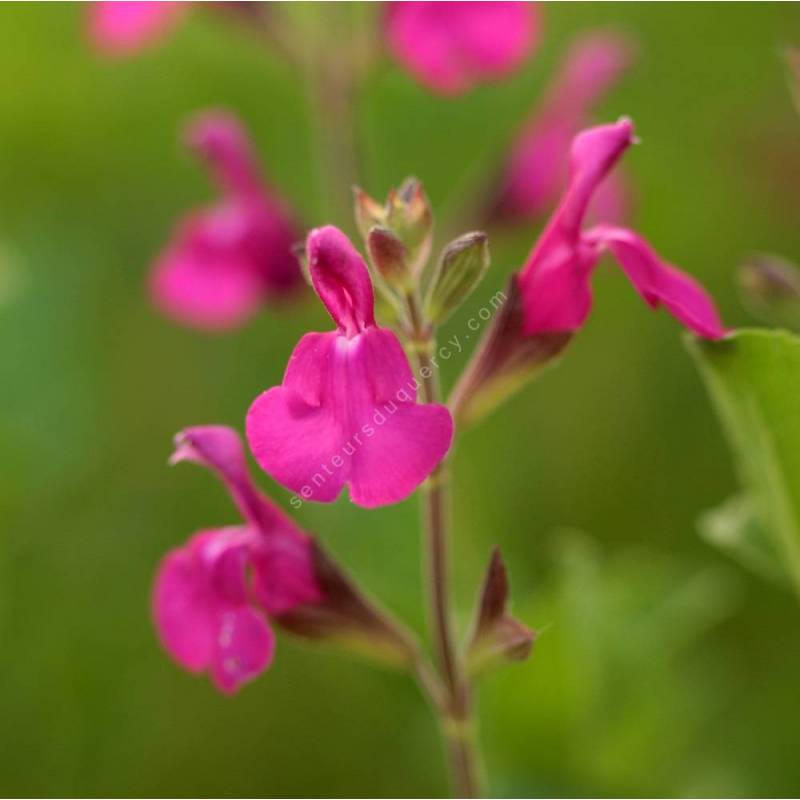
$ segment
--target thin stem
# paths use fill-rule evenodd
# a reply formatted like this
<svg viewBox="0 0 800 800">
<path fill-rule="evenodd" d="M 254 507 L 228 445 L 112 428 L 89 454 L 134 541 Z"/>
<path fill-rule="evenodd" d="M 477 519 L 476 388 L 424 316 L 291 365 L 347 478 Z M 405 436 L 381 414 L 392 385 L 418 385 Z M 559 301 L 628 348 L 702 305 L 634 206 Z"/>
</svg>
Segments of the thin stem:
<svg viewBox="0 0 800 800">
<path fill-rule="evenodd" d="M 286 24 L 285 15 L 279 7 L 266 8 L 264 4 L 248 3 L 214 3 L 212 9 L 241 25 L 249 32 L 255 33 L 269 49 L 283 59 L 286 63 L 294 68 L 299 68 L 302 63 L 302 52 L 298 42 Z"/>
<path fill-rule="evenodd" d="M 343 16 L 339 4 L 333 4 L 324 18 L 326 29 L 320 33 L 318 45 L 309 53 L 307 72 L 310 104 L 314 117 L 314 135 L 316 139 L 316 157 L 321 177 L 321 201 L 323 217 L 346 229 L 352 228 L 351 201 L 351 189 L 358 181 L 360 170 L 357 139 L 355 102 L 361 73 L 359 56 L 349 18 Z"/>
<path fill-rule="evenodd" d="M 447 484 L 448 478 L 446 465 L 442 464 L 430 476 L 425 499 L 425 516 L 428 556 L 428 586 L 430 590 L 431 614 L 438 663 L 451 696 L 458 692 L 460 684 L 459 670 L 452 639 L 448 591 L 449 579 L 448 571 L 447 535 L 449 516 Z M 438 394 L 426 392 L 426 402 L 437 402 Z"/>
<path fill-rule="evenodd" d="M 427 558 L 427 585 L 430 608 L 429 615 L 437 663 L 442 676 L 446 693 L 446 706 L 439 712 L 441 730 L 445 741 L 454 791 L 460 797 L 476 797 L 480 794 L 479 759 L 472 715 L 470 686 L 464 674 L 453 640 L 449 592 L 449 569 L 448 550 L 449 528 L 449 467 L 445 458 L 430 476 L 424 489 L 424 512 Z M 415 353 L 425 401 L 429 403 L 441 403 L 438 373 L 432 358 L 435 347 L 434 331 L 423 323 L 417 296 L 412 294 L 407 299 L 410 341 Z"/>
</svg>

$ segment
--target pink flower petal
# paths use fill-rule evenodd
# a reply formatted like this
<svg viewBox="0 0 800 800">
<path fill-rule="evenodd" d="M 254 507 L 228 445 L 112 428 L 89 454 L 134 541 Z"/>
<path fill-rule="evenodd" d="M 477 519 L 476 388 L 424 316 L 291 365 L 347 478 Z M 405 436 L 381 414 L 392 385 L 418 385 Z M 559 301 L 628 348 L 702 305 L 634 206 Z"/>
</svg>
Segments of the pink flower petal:
<svg viewBox="0 0 800 800">
<path fill-rule="evenodd" d="M 264 272 L 252 259 L 247 243 L 253 221 L 244 207 L 235 204 L 196 213 L 181 221 L 170 244 L 154 265 L 150 280 L 150 293 L 156 306 L 164 313 L 177 321 L 190 326 L 214 330 L 230 329 L 241 325 L 259 310 L 268 292 Z"/>
<path fill-rule="evenodd" d="M 539 14 L 537 4 L 518 2 L 391 2 L 388 7 L 385 24 L 388 43 L 398 61 L 423 84 L 442 94 L 455 94 L 463 92 L 482 81 L 500 78 L 516 70 L 536 46 L 539 32 Z"/>
<path fill-rule="evenodd" d="M 350 479 L 350 492 L 353 502 L 365 508 L 372 508 L 401 501 L 410 495 L 431 473 L 449 450 L 453 433 L 452 417 L 446 407 L 439 405 L 419 405 L 411 403 L 398 403 L 394 411 L 376 410 L 373 420 L 374 435 L 368 435 L 353 460 Z M 387 408 L 393 408 L 395 404 L 387 403 Z"/>
<path fill-rule="evenodd" d="M 582 326 L 591 308 L 590 275 L 599 257 L 598 247 L 581 241 L 581 227 L 590 201 L 598 186 L 633 140 L 633 125 L 628 119 L 616 123 L 588 129 L 575 138 L 571 152 L 569 185 L 561 203 L 533 249 L 519 276 L 519 284 L 523 297 L 525 334 L 571 332 Z"/>
<path fill-rule="evenodd" d="M 726 332 L 712 299 L 700 284 L 691 277 L 660 258 L 650 245 L 641 237 L 630 230 L 606 226 L 598 226 L 586 233 L 586 239 L 595 242 L 611 251 L 639 294 L 653 309 L 663 305 L 672 315 L 686 327 L 701 337 L 715 339 L 724 336 Z"/>
<path fill-rule="evenodd" d="M 258 491 L 251 479 L 247 467 L 242 440 L 233 429 L 223 426 L 201 426 L 184 429 L 175 438 L 176 449 L 170 463 L 188 460 L 204 466 L 215 472 L 226 487 L 249 526 L 250 535 L 247 539 L 248 556 L 254 568 L 254 590 L 259 603 L 271 614 L 280 614 L 298 605 L 320 602 L 322 595 L 314 574 L 310 538 L 274 503 Z"/>
<path fill-rule="evenodd" d="M 620 171 L 612 171 L 598 187 L 590 203 L 586 218 L 588 222 L 592 223 L 596 221 L 605 224 L 621 225 L 630 217 L 634 196 L 631 185 Z"/>
<path fill-rule="evenodd" d="M 572 139 L 585 124 L 594 105 L 629 65 L 633 48 L 627 38 L 608 32 L 593 32 L 581 37 L 571 46 L 561 69 L 547 91 L 542 108 L 536 110 L 513 146 L 501 192 L 500 207 L 503 213 L 529 218 L 536 217 L 550 210 L 555 204 L 566 181 L 568 156 Z M 599 216 L 606 222 L 609 217 Z"/>
<path fill-rule="evenodd" d="M 271 664 L 274 653 L 275 639 L 272 630 L 266 623 L 262 615 L 252 608 L 246 606 L 222 611 L 219 617 L 217 643 L 210 666 L 211 675 L 218 689 L 227 694 L 237 691 L 241 684 L 255 678 Z"/>
<path fill-rule="evenodd" d="M 570 170 L 567 190 L 549 228 L 559 228 L 571 241 L 577 241 L 588 206 L 599 186 L 627 149 L 635 141 L 633 123 L 626 117 L 615 123 L 593 127 L 582 132 L 574 138 L 570 152 Z"/>
<path fill-rule="evenodd" d="M 253 589 L 257 602 L 272 616 L 279 616 L 298 607 L 321 603 L 326 599 L 316 577 L 311 539 L 304 535 L 283 535 L 254 542 L 251 551 L 253 570 Z"/>
<path fill-rule="evenodd" d="M 578 37 L 570 46 L 563 65 L 548 93 L 548 103 L 559 106 L 559 115 L 572 117 L 574 121 L 584 117 L 630 66 L 633 59 L 635 47 L 630 37 L 611 31 L 595 30 Z"/>
<path fill-rule="evenodd" d="M 210 671 L 219 688 L 226 692 L 235 691 L 242 683 L 255 677 L 269 665 L 273 657 L 274 637 L 262 616 L 248 605 L 245 583 L 245 567 L 248 562 L 248 530 L 243 528 L 227 528 L 195 534 L 184 547 L 174 550 L 165 557 L 156 578 L 153 600 L 155 622 L 163 645 L 176 661 L 192 672 Z"/>
<path fill-rule="evenodd" d="M 223 110 L 215 109 L 204 111 L 191 118 L 185 127 L 184 136 L 185 145 L 206 162 L 223 192 L 247 200 L 265 195 L 265 186 L 260 172 L 254 147 L 242 123 L 233 115 Z"/>
<path fill-rule="evenodd" d="M 174 2 L 130 2 L 122 0 L 111 0 L 92 3 L 89 10 L 88 33 L 92 45 L 99 51 L 109 55 L 120 56 L 130 55 L 166 36 L 178 23 L 188 8 L 188 3 Z"/>
<path fill-rule="evenodd" d="M 240 209 L 245 236 L 242 242 L 242 249 L 253 263 L 261 263 L 264 282 L 270 292 L 284 292 L 294 288 L 300 279 L 299 265 L 292 251 L 299 236 L 298 228 L 286 204 L 277 193 L 265 180 L 261 172 L 253 145 L 242 123 L 234 115 L 222 110 L 210 110 L 198 114 L 187 124 L 185 134 L 186 144 L 205 161 L 216 180 L 223 195 L 234 208 Z"/>
<path fill-rule="evenodd" d="M 576 126 L 572 120 L 555 117 L 541 120 L 533 127 L 524 131 L 513 145 L 500 194 L 499 207 L 502 214 L 508 217 L 536 218 L 552 208 L 565 183 L 569 146 L 574 135 Z"/>
<path fill-rule="evenodd" d="M 300 494 L 305 499 L 313 499 L 319 502 L 330 502 L 336 499 L 349 478 L 349 459 L 340 463 L 332 463 L 333 456 L 343 452 L 347 438 L 330 407 L 316 407 L 305 404 L 300 396 L 288 388 L 274 387 L 256 398 L 248 412 L 246 422 L 247 437 L 257 462 L 275 481 Z"/>
<path fill-rule="evenodd" d="M 404 500 L 430 473 L 448 451 L 452 436 L 452 419 L 444 406 L 416 405 L 416 383 L 400 344 L 392 332 L 373 327 L 350 339 L 335 333 L 306 335 L 295 350 L 282 386 L 268 390 L 255 400 L 247 416 L 247 437 L 256 460 L 269 475 L 304 498 L 330 503 L 348 483 L 352 501 L 367 508 Z"/>
<path fill-rule="evenodd" d="M 340 330 L 349 337 L 374 324 L 374 294 L 368 270 L 364 260 L 344 234 L 333 226 L 325 226 L 311 231 L 308 235 L 306 251 L 309 263 L 309 270 L 314 288 Z"/>
<path fill-rule="evenodd" d="M 450 449 L 453 433 L 452 418 L 445 406 L 430 404 L 417 404 L 417 384 L 400 343 L 391 331 L 374 328 L 360 336 L 360 345 L 345 352 L 350 370 L 348 377 L 353 382 L 351 395 L 341 409 L 340 414 L 350 413 L 352 421 L 360 428 L 363 442 L 353 455 L 350 479 L 350 491 L 353 502 L 364 507 L 374 507 L 400 501 L 410 495 L 435 468 Z M 358 376 L 359 366 L 364 373 Z"/>
</svg>

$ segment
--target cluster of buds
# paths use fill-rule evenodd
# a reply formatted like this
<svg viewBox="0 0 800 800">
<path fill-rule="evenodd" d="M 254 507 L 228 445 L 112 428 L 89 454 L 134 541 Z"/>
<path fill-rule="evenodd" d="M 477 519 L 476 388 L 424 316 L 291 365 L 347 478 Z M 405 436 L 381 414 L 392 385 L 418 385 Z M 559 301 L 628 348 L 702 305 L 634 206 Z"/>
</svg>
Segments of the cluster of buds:
<svg viewBox="0 0 800 800">
<path fill-rule="evenodd" d="M 396 189 L 391 190 L 384 204 L 380 204 L 361 189 L 355 189 L 355 212 L 356 224 L 365 244 L 375 285 L 411 331 L 422 324 L 428 327 L 441 324 L 458 308 L 481 281 L 490 263 L 487 235 L 481 231 L 469 232 L 448 243 L 442 250 L 433 268 L 429 268 L 433 237 L 433 214 L 422 184 L 416 178 L 408 178 Z M 420 308 L 409 307 L 409 298 L 420 302 Z"/>
</svg>

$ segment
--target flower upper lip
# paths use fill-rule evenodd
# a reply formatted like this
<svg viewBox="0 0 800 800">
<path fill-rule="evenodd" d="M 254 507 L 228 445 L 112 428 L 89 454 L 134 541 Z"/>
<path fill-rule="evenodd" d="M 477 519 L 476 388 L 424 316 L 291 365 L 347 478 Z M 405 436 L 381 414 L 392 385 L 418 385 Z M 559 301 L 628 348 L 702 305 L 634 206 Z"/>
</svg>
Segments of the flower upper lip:
<svg viewBox="0 0 800 800">
<path fill-rule="evenodd" d="M 362 258 L 344 234 L 333 226 L 324 226 L 310 231 L 307 242 L 307 249 L 312 285 L 333 319 L 345 336 L 351 337 L 374 325 L 374 294 L 368 270 Z"/>
<path fill-rule="evenodd" d="M 611 252 L 636 290 L 652 308 L 662 306 L 685 326 L 698 335 L 709 338 L 719 338 L 726 333 L 713 302 L 699 283 L 662 259 L 642 237 L 626 228 L 598 225 L 586 232 L 582 230 L 587 209 L 594 193 L 628 147 L 636 141 L 632 120 L 623 117 L 615 123 L 588 129 L 575 136 L 571 147 L 569 183 L 561 201 L 542 234 L 534 246 L 519 276 L 524 308 L 524 330 L 528 334 L 576 331 L 582 326 L 590 311 L 592 300 L 590 281 L 591 275 L 603 252 Z"/>
</svg>

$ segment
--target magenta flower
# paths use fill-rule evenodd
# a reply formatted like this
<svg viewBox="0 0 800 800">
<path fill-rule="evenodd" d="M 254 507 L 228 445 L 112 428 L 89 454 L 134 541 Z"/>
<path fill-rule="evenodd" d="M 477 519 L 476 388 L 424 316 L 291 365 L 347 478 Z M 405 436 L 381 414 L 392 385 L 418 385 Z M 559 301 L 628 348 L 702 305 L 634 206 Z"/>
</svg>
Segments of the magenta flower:
<svg viewBox="0 0 800 800">
<path fill-rule="evenodd" d="M 445 95 L 461 94 L 480 82 L 501 78 L 516 70 L 538 44 L 539 28 L 538 4 L 521 2 L 390 2 L 385 19 L 385 31 L 389 46 L 397 60 L 415 77 L 428 88 Z"/>
<path fill-rule="evenodd" d="M 577 136 L 571 146 L 569 183 L 561 202 L 518 276 L 524 311 L 524 330 L 527 335 L 542 333 L 569 333 L 581 327 L 589 313 L 592 301 L 590 278 L 603 252 L 608 251 L 614 256 L 640 296 L 653 308 L 663 306 L 686 327 L 698 335 L 707 338 L 720 338 L 725 332 L 712 300 L 695 280 L 661 259 L 648 243 L 637 234 L 624 228 L 602 225 L 583 231 L 583 221 L 593 194 L 633 140 L 633 124 L 626 118 L 616 123 L 588 129 Z"/>
<path fill-rule="evenodd" d="M 274 638 L 265 615 L 279 616 L 303 605 L 320 603 L 322 596 L 314 574 L 312 542 L 279 508 L 257 491 L 248 474 L 241 440 L 234 430 L 220 426 L 188 428 L 176 437 L 176 450 L 170 462 L 193 461 L 214 470 L 225 485 L 245 520 L 243 525 L 203 531 L 192 536 L 185 545 L 170 552 L 161 563 L 154 586 L 153 605 L 156 627 L 164 647 L 179 664 L 193 672 L 209 672 L 218 689 L 229 694 L 268 668 L 274 654 Z"/>
<path fill-rule="evenodd" d="M 147 2 L 109 1 L 91 3 L 88 19 L 88 35 L 91 43 L 99 51 L 105 54 L 115 56 L 128 56 L 156 42 L 167 35 L 180 21 L 188 7 L 188 3 L 178 2 Z"/>
<path fill-rule="evenodd" d="M 453 431 L 452 420 L 445 406 L 416 404 L 418 382 L 413 376 L 403 348 L 393 332 L 375 326 L 373 289 L 365 262 L 342 232 L 330 226 L 311 231 L 306 244 L 312 284 L 337 326 L 336 332 L 306 334 L 298 343 L 287 366 L 282 385 L 267 390 L 253 402 L 246 419 L 247 438 L 256 460 L 269 475 L 305 499 L 332 502 L 347 484 L 352 501 L 367 508 L 398 502 L 408 496 L 434 469 L 449 449 Z"/>
<path fill-rule="evenodd" d="M 499 205 L 501 212 L 514 217 L 533 218 L 550 211 L 556 203 L 565 183 L 567 162 L 570 145 L 576 134 L 587 125 L 591 109 L 630 64 L 633 48 L 627 39 L 611 33 L 594 32 L 579 38 L 570 48 L 564 64 L 546 94 L 544 102 L 525 126 L 514 144 L 505 172 Z M 626 191 L 621 181 L 617 178 L 599 188 L 593 206 L 599 218 L 609 221 L 619 221 L 624 213 Z"/>
<path fill-rule="evenodd" d="M 296 229 L 284 204 L 261 180 L 252 147 L 244 130 L 237 120 L 223 112 L 208 112 L 192 122 L 188 128 L 187 144 L 207 162 L 220 188 L 222 199 L 214 206 L 192 212 L 180 221 L 169 244 L 156 261 L 150 278 L 150 291 L 154 302 L 165 314 L 184 324 L 207 329 L 227 329 L 240 325 L 256 313 L 266 301 L 285 296 L 298 286 L 301 275 L 292 247 L 297 239 Z"/>
</svg>

